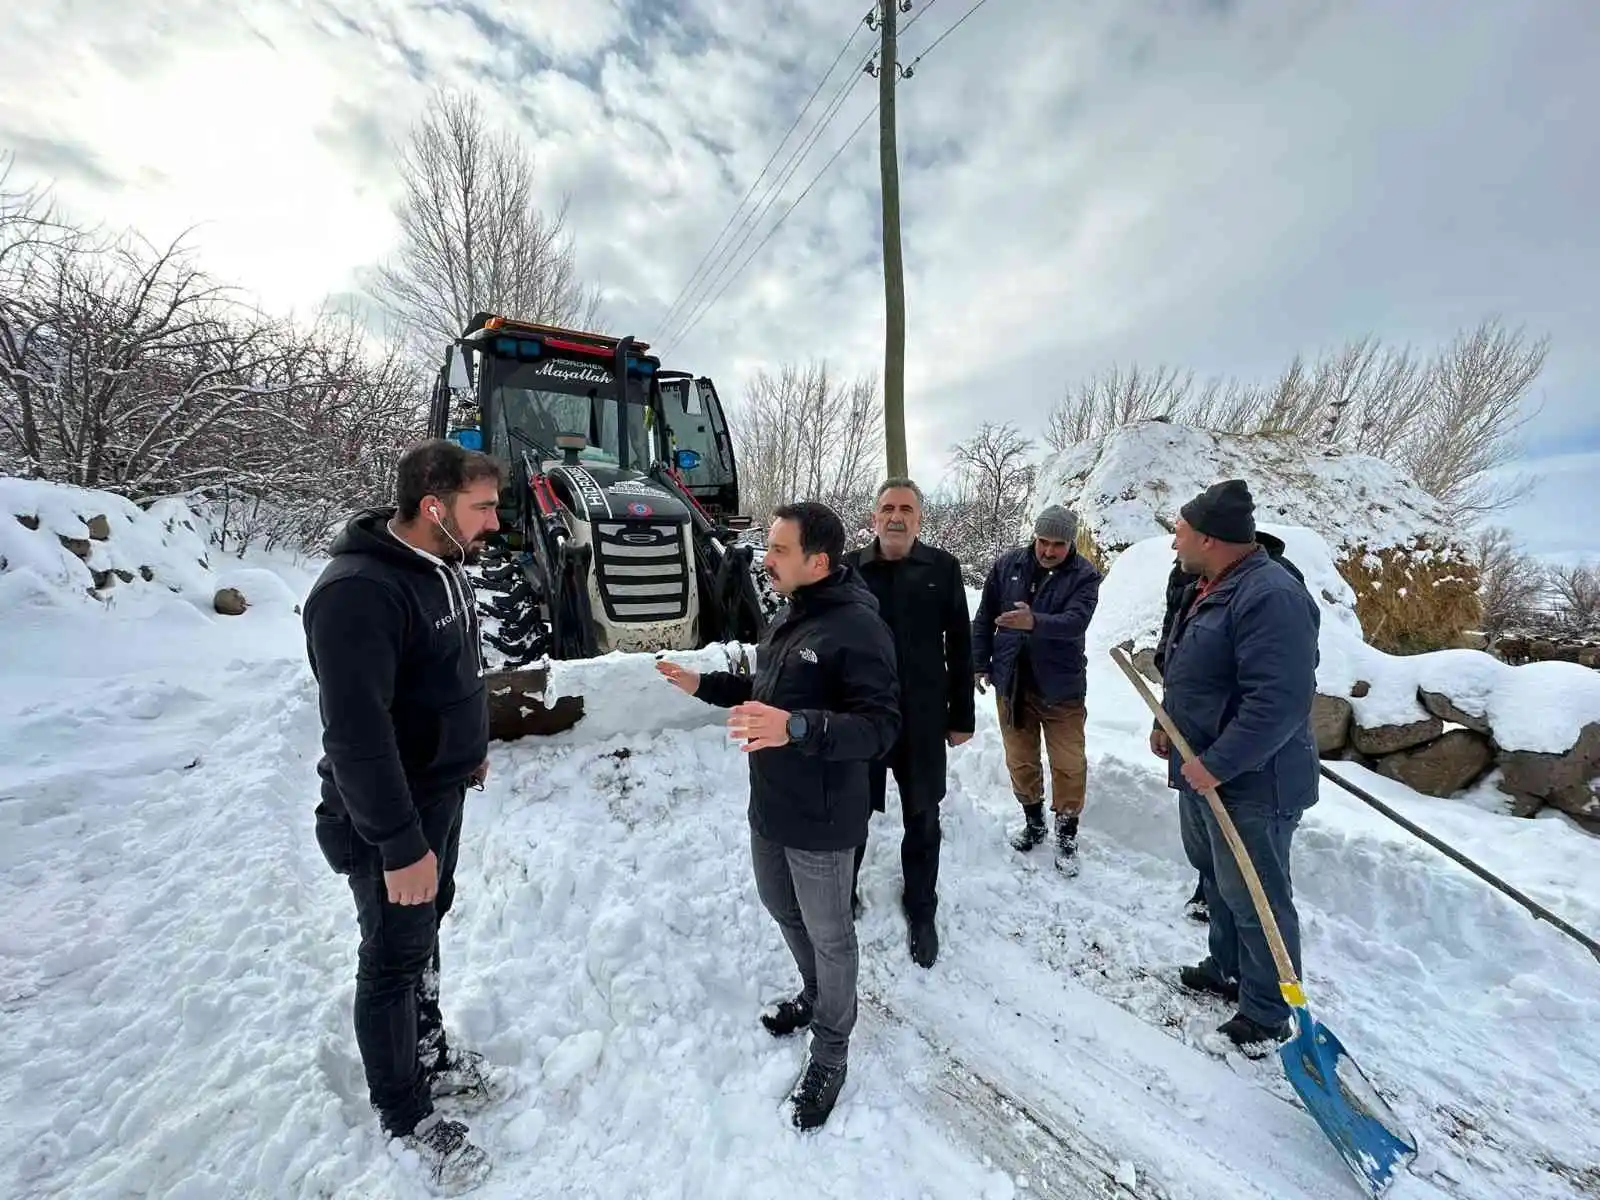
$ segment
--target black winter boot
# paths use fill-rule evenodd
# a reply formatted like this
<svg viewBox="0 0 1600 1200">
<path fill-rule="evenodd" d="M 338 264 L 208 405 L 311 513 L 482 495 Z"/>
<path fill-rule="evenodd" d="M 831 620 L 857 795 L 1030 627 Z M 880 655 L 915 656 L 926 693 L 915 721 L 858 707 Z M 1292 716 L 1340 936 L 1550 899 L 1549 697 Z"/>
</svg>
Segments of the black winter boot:
<svg viewBox="0 0 1600 1200">
<path fill-rule="evenodd" d="M 806 1064 L 790 1096 L 791 1119 L 796 1128 L 813 1129 L 825 1123 L 833 1109 L 847 1076 L 847 1064 L 841 1064 L 833 1069 L 823 1066 L 808 1056 Z"/>
<path fill-rule="evenodd" d="M 1025 824 L 1011 836 L 1010 843 L 1013 848 L 1019 851 L 1026 852 L 1046 840 L 1048 835 L 1043 813 L 1043 802 L 1023 802 Z"/>
<path fill-rule="evenodd" d="M 937 958 L 939 944 L 933 915 L 924 916 L 908 917 L 908 946 L 911 958 L 922 968 L 928 969 L 933 966 Z"/>
<path fill-rule="evenodd" d="M 813 1015 L 812 1004 L 801 995 L 770 1004 L 761 1012 L 760 1020 L 764 1027 L 775 1037 L 787 1036 L 810 1025 Z"/>
<path fill-rule="evenodd" d="M 453 1196 L 473 1190 L 487 1178 L 491 1170 L 491 1163 L 486 1153 L 468 1138 L 468 1127 L 463 1123 L 445 1118 L 442 1114 L 435 1112 L 420 1121 L 413 1131 L 402 1139 L 405 1145 L 417 1153 L 427 1174 L 438 1193 Z"/>
<path fill-rule="evenodd" d="M 1212 960 L 1208 959 L 1198 965 L 1182 967 L 1179 972 L 1179 979 L 1182 986 L 1192 992 L 1215 995 L 1236 1003 L 1239 995 L 1239 986 L 1236 980 L 1224 980 L 1211 967 Z"/>
<path fill-rule="evenodd" d="M 1232 1041 L 1246 1057 L 1255 1058 L 1263 1057 L 1291 1036 L 1291 1026 L 1287 1021 L 1275 1028 L 1263 1025 L 1241 1013 L 1236 1013 L 1230 1020 L 1219 1026 L 1217 1031 Z"/>
<path fill-rule="evenodd" d="M 1055 866 L 1065 874 L 1074 875 L 1078 873 L 1077 843 L 1078 817 L 1059 813 L 1056 819 L 1056 837 Z"/>
</svg>

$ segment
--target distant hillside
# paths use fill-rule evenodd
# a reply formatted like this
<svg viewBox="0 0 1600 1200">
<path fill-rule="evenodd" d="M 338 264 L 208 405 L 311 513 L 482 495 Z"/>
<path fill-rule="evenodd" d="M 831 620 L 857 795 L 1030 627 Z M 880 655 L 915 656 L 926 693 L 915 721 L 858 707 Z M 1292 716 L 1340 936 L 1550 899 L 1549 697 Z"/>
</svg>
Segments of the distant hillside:
<svg viewBox="0 0 1600 1200">
<path fill-rule="evenodd" d="M 1125 426 L 1047 459 L 1041 469 L 1029 512 L 1056 502 L 1079 513 L 1085 549 L 1107 566 L 1126 546 L 1168 532 L 1180 506 L 1211 483 L 1230 477 L 1248 481 L 1261 523 L 1304 526 L 1318 533 L 1335 552 L 1339 571 L 1355 592 L 1357 613 L 1368 641 L 1394 653 L 1450 646 L 1478 621 L 1477 579 L 1464 545 L 1452 536 L 1443 507 L 1397 468 L 1373 456 L 1312 449 L 1289 439 L 1271 436 L 1222 434 L 1156 419 Z"/>
</svg>

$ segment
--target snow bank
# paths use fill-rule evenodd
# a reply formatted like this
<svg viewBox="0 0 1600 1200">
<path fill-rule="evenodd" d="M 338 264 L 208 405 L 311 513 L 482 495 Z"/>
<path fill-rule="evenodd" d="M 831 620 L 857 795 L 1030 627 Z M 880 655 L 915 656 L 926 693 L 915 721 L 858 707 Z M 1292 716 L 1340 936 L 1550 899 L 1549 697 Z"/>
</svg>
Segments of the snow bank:
<svg viewBox="0 0 1600 1200">
<path fill-rule="evenodd" d="M 1167 580 L 1175 560 L 1171 535 L 1164 533 L 1132 543 L 1121 551 L 1107 569 L 1101 585 L 1099 603 L 1088 632 L 1089 654 L 1104 656 L 1111 647 L 1131 641 L 1135 650 L 1153 648 L 1159 636 L 1165 609 Z M 1347 693 L 1352 647 L 1365 648 L 1355 610 L 1355 594 L 1338 570 L 1327 542 L 1313 530 L 1305 527 L 1262 523 L 1257 527 L 1284 540 L 1286 557 L 1300 570 L 1322 613 L 1321 645 L 1327 685 L 1335 695 Z"/>
<path fill-rule="evenodd" d="M 1309 527 L 1342 554 L 1360 548 L 1410 547 L 1420 538 L 1439 546 L 1450 540 L 1443 508 L 1400 470 L 1373 456 L 1312 450 L 1282 437 L 1221 434 L 1154 419 L 1118 428 L 1047 459 L 1040 471 L 1029 515 L 1051 503 L 1061 503 L 1078 513 L 1098 549 L 1110 556 L 1143 539 L 1162 534 L 1180 506 L 1206 487 L 1224 478 L 1246 478 L 1255 499 L 1258 520 Z"/>
<path fill-rule="evenodd" d="M 248 613 L 263 609 L 274 612 L 292 611 L 298 599 L 278 571 L 244 565 L 231 558 L 215 567 L 212 524 L 178 498 L 159 499 L 146 508 L 113 493 L 42 481 L 0 476 L 0 612 L 26 609 L 117 610 L 128 615 L 153 616 L 166 612 L 176 600 L 215 618 L 217 592 L 232 588 L 245 598 Z"/>
<path fill-rule="evenodd" d="M 594 743 L 617 737 L 641 737 L 672 729 L 687 730 L 725 724 L 729 711 L 707 704 L 678 690 L 654 669 L 658 657 L 700 673 L 743 669 L 754 672 L 757 648 L 729 642 L 694 651 L 668 652 L 659 655 L 615 652 L 593 659 L 552 662 L 544 699 L 548 705 L 563 696 L 582 696 L 585 715 L 574 729 L 547 739 L 558 744 L 575 742 Z"/>
<path fill-rule="evenodd" d="M 1500 750 L 1564 753 L 1574 747 L 1584 726 L 1600 721 L 1600 673 L 1571 663 L 1545 662 L 1511 667 L 1483 651 L 1454 649 L 1411 655 L 1391 655 L 1366 643 L 1355 611 L 1355 593 L 1336 568 L 1330 545 L 1313 530 L 1302 526 L 1263 524 L 1259 527 L 1285 541 L 1287 557 L 1300 569 L 1320 609 L 1318 692 L 1349 702 L 1357 725 L 1370 729 L 1429 720 L 1430 714 L 1419 698 L 1419 690 L 1446 696 L 1463 714 L 1486 721 Z M 1107 570 L 1087 642 L 1090 658 L 1104 658 L 1111 647 L 1131 641 L 1135 651 L 1155 647 L 1164 613 L 1166 580 L 1173 562 L 1170 535 L 1164 534 L 1127 545 Z"/>
</svg>

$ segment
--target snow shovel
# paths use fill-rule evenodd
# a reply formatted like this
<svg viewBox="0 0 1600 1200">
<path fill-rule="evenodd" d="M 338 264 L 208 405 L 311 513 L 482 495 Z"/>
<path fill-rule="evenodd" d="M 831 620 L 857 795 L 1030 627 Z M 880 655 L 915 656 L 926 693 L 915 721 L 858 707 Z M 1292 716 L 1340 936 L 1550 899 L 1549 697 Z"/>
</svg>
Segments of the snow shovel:
<svg viewBox="0 0 1600 1200">
<path fill-rule="evenodd" d="M 1293 1011 L 1295 1032 L 1278 1050 L 1290 1083 L 1355 1176 L 1373 1197 L 1381 1196 L 1393 1182 L 1398 1169 L 1409 1164 L 1417 1156 L 1417 1144 L 1332 1032 L 1314 1019 L 1256 871 L 1215 788 L 1203 793 L 1238 863 L 1269 944 L 1279 978 L 1280 992 Z M 1185 762 L 1194 761 L 1195 755 L 1121 647 L 1113 647 L 1111 655 L 1146 702 Z"/>
</svg>

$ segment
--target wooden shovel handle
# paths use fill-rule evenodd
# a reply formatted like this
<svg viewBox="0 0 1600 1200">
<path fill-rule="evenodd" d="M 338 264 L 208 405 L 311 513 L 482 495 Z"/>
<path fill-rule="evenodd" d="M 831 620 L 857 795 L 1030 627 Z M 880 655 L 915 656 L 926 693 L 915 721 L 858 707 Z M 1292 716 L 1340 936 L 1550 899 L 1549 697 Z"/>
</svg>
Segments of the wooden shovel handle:
<svg viewBox="0 0 1600 1200">
<path fill-rule="evenodd" d="M 1292 1006 L 1303 1006 L 1305 1002 L 1302 990 L 1290 957 L 1256 871 L 1215 788 L 1205 788 L 1203 792 L 1238 864 L 1265 932 L 1278 974 L 1281 992 Z M 1196 757 L 1190 745 L 1173 723 L 1133 664 L 1126 651 L 1119 647 L 1113 647 L 1110 654 L 1143 698 L 1185 762 L 1195 761 Z"/>
</svg>

